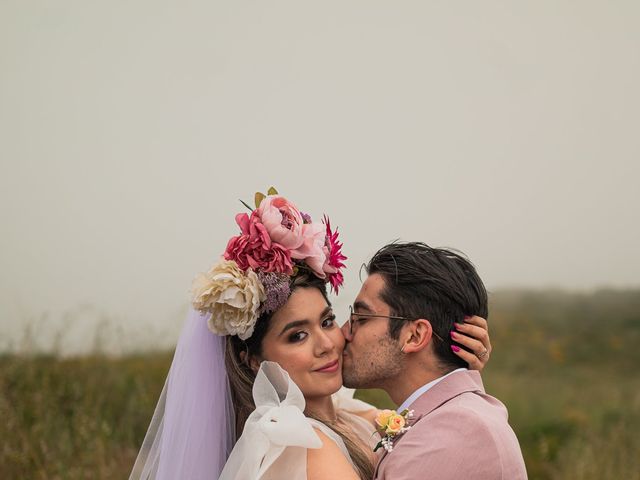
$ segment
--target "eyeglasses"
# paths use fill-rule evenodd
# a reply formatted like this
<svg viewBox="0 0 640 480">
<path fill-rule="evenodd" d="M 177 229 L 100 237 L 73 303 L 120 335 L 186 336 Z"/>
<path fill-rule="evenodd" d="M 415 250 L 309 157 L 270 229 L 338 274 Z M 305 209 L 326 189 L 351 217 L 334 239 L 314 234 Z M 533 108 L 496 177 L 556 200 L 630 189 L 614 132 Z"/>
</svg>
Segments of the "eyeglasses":
<svg viewBox="0 0 640 480">
<path fill-rule="evenodd" d="M 357 323 L 372 318 L 385 318 L 391 320 L 399 320 L 410 321 L 417 320 L 417 318 L 411 318 L 398 316 L 394 316 L 364 313 L 357 313 L 353 311 L 353 306 L 349 305 L 349 309 L 350 313 L 348 321 L 349 325 L 349 332 L 352 337 L 356 329 L 355 326 Z M 432 333 L 435 337 L 441 341 L 443 341 L 441 337 L 432 329 Z"/>
</svg>

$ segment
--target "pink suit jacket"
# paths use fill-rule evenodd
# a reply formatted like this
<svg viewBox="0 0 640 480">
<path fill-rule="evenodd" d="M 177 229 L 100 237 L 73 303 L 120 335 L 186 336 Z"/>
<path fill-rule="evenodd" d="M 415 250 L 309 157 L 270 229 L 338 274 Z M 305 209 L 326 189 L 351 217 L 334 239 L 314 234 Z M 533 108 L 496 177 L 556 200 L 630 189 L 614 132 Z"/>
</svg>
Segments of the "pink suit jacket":
<svg viewBox="0 0 640 480">
<path fill-rule="evenodd" d="M 375 480 L 399 480 L 422 479 L 445 480 L 461 479 L 468 480 L 527 480 L 527 474 L 519 443 L 507 420 L 508 416 L 505 406 L 498 400 L 485 393 L 480 374 L 475 371 L 459 371 L 445 378 L 417 399 L 408 409 L 414 410 L 411 429 L 394 440 L 392 453 L 382 452 L 374 476 Z"/>
</svg>

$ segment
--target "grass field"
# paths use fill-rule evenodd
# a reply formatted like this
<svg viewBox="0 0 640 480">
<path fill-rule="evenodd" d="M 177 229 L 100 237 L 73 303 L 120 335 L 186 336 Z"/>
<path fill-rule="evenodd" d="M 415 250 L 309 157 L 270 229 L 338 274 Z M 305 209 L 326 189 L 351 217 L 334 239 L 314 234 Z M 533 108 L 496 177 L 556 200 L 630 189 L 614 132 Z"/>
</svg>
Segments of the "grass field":
<svg viewBox="0 0 640 480">
<path fill-rule="evenodd" d="M 640 376 L 636 370 L 640 359 L 640 291 L 603 291 L 592 294 L 573 294 L 558 292 L 499 292 L 492 295 L 490 324 L 494 350 L 491 361 L 483 376 L 487 391 L 502 400 L 509 407 L 510 421 L 520 440 L 530 478 L 555 480 L 640 479 Z M 150 419 L 171 361 L 171 353 L 155 353 L 121 358 L 109 358 L 99 355 L 73 359 L 38 356 L 5 356 L 0 358 L 0 479 L 120 479 L 127 478 Z M 376 391 L 361 391 L 357 395 L 381 406 L 388 405 L 388 398 Z"/>
</svg>

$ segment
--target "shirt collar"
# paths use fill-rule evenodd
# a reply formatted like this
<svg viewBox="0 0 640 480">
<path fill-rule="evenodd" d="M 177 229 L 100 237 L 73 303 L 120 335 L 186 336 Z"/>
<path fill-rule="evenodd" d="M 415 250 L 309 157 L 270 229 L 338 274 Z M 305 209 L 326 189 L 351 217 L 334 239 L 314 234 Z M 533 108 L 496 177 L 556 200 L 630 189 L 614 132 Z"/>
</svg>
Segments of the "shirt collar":
<svg viewBox="0 0 640 480">
<path fill-rule="evenodd" d="M 465 368 L 458 368 L 426 384 L 419 388 L 410 395 L 400 406 L 396 411 L 401 412 L 408 408 L 414 401 L 442 380 L 456 372 L 468 370 Z"/>
</svg>

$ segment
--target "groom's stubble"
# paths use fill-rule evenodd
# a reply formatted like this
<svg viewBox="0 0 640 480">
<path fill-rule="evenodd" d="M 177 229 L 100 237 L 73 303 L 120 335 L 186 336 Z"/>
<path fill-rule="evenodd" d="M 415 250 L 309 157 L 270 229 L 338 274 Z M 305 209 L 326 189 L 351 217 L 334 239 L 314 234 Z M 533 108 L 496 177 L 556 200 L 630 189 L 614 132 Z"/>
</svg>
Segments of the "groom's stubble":
<svg viewBox="0 0 640 480">
<path fill-rule="evenodd" d="M 343 384 L 349 388 L 384 388 L 397 378 L 402 371 L 402 352 L 398 340 L 393 340 L 386 331 L 386 335 L 370 339 L 366 342 L 360 342 L 356 339 L 345 346 L 346 356 L 343 362 Z"/>
</svg>

